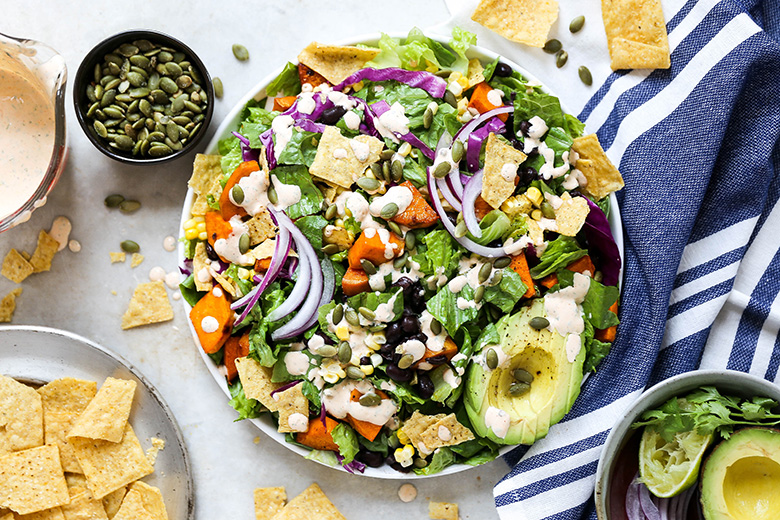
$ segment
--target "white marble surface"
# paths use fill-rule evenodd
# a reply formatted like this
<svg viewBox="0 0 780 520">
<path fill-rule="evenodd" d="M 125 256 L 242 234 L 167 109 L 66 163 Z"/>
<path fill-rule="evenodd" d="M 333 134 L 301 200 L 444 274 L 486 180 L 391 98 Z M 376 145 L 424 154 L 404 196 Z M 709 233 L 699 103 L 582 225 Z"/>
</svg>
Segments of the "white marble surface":
<svg viewBox="0 0 780 520">
<path fill-rule="evenodd" d="M 191 340 L 180 302 L 174 302 L 175 321 L 122 332 L 119 322 L 136 284 L 148 280 L 149 269 L 158 265 L 170 272 L 176 268 L 175 254 L 163 250 L 163 238 L 178 234 L 178 226 L 193 154 L 163 166 L 135 167 L 116 163 L 95 150 L 78 127 L 73 112 L 69 85 L 67 114 L 70 145 L 69 164 L 45 207 L 36 211 L 30 222 L 0 235 L 0 256 L 12 247 L 33 251 L 38 230 L 48 229 L 56 216 L 65 215 L 73 221 L 73 237 L 84 247 L 78 255 L 66 250 L 57 255 L 51 272 L 34 275 L 23 282 L 14 323 L 52 326 L 75 332 L 109 347 L 131 361 L 156 385 L 172 408 L 185 436 L 193 464 L 197 519 L 253 519 L 252 489 L 263 486 L 286 486 L 291 497 L 316 480 L 350 520 L 373 518 L 427 519 L 427 500 L 459 502 L 462 519 L 496 519 L 491 487 L 508 471 L 502 460 L 456 475 L 416 481 L 419 497 L 406 505 L 397 498 L 397 487 L 404 481 L 383 481 L 347 475 L 300 458 L 246 422 L 232 422 L 236 415 L 202 362 Z M 449 14 L 441 0 L 347 0 L 343 1 L 303 0 L 240 2 L 80 2 L 4 0 L 0 32 L 42 40 L 60 51 L 66 59 L 71 79 L 85 53 L 103 38 L 130 28 L 154 28 L 182 39 L 197 52 L 213 76 L 219 76 L 225 84 L 225 97 L 216 103 L 214 121 L 200 147 L 204 147 L 222 117 L 249 88 L 313 40 L 328 42 L 375 31 L 404 32 L 415 25 L 426 27 L 445 20 Z M 134 270 L 126 264 L 110 264 L 109 255 L 125 238 L 138 241 L 147 260 Z M 103 198 L 113 192 L 142 201 L 143 208 L 131 216 L 104 208 Z M 243 43 L 252 53 L 249 62 L 239 63 L 230 51 L 232 43 Z M 15 285 L 2 277 L 0 294 L 6 294 Z"/>
</svg>

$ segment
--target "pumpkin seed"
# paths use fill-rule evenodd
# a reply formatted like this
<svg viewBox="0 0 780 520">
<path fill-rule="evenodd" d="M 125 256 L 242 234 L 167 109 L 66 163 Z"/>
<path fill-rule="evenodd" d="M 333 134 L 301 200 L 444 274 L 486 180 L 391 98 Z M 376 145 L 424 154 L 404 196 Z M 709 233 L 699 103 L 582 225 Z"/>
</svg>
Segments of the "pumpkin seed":
<svg viewBox="0 0 780 520">
<path fill-rule="evenodd" d="M 336 244 L 328 244 L 324 246 L 323 245 L 322 251 L 327 255 L 332 255 L 336 254 L 340 252 L 340 247 Z"/>
<path fill-rule="evenodd" d="M 584 84 L 588 86 L 592 86 L 592 75 L 588 68 L 584 66 L 579 66 L 578 73 L 579 77 Z"/>
<path fill-rule="evenodd" d="M 509 385 L 509 394 L 513 397 L 519 397 L 527 393 L 530 389 L 530 384 L 520 382 L 516 382 Z"/>
<path fill-rule="evenodd" d="M 135 143 L 133 139 L 126 135 L 118 135 L 114 140 L 114 142 L 118 148 L 124 151 L 130 151 L 133 147 Z"/>
<path fill-rule="evenodd" d="M 239 251 L 242 255 L 246 253 L 250 246 L 250 238 L 248 233 L 244 233 L 240 236 L 238 245 L 239 247 Z"/>
<path fill-rule="evenodd" d="M 359 401 L 360 405 L 367 407 L 374 407 L 380 405 L 382 398 L 375 393 L 371 392 L 372 393 L 367 393 L 360 397 Z"/>
<path fill-rule="evenodd" d="M 347 377 L 354 380 L 362 380 L 365 376 L 361 369 L 355 366 L 348 366 L 345 370 Z"/>
<path fill-rule="evenodd" d="M 126 199 L 122 195 L 118 194 L 113 194 L 108 196 L 104 199 L 104 203 L 106 207 L 112 208 L 116 208 Z"/>
<path fill-rule="evenodd" d="M 168 146 L 164 144 L 155 144 L 150 147 L 149 152 L 150 157 L 162 157 L 170 154 L 173 150 Z"/>
<path fill-rule="evenodd" d="M 352 349 L 348 341 L 343 341 L 339 344 L 338 353 L 338 360 L 342 363 L 347 363 L 351 360 L 352 354 Z"/>
<path fill-rule="evenodd" d="M 464 147 L 463 142 L 458 139 L 453 142 L 451 150 L 451 154 L 453 162 L 459 163 L 463 157 L 465 152 L 465 148 Z"/>
<path fill-rule="evenodd" d="M 136 253 L 140 250 L 140 246 L 134 241 L 130 240 L 126 240 L 122 242 L 121 241 L 120 246 L 123 251 L 127 253 Z"/>
<path fill-rule="evenodd" d="M 332 318 L 331 320 L 334 325 L 340 323 L 344 316 L 344 306 L 339 304 L 333 309 L 332 314 Z"/>
<path fill-rule="evenodd" d="M 358 314 L 355 310 L 351 309 L 347 309 L 345 312 L 345 318 L 347 322 L 351 325 L 356 326 L 360 326 L 360 323 Z"/>
<path fill-rule="evenodd" d="M 397 235 L 401 236 L 404 234 L 403 233 L 400 227 L 396 222 L 390 221 L 386 223 L 388 224 L 387 225 L 390 230 L 391 231 Z"/>
<path fill-rule="evenodd" d="M 232 51 L 235 58 L 240 61 L 245 61 L 249 59 L 249 52 L 246 47 L 240 44 L 232 44 Z"/>
<path fill-rule="evenodd" d="M 105 88 L 106 90 L 115 89 L 120 86 L 123 82 L 118 78 L 116 78 L 106 83 Z"/>
<path fill-rule="evenodd" d="M 161 78 L 159 74 L 155 72 L 153 72 L 149 77 L 147 84 L 147 87 L 151 90 L 157 90 L 159 87 L 159 85 Z"/>
<path fill-rule="evenodd" d="M 392 180 L 396 182 L 401 181 L 403 174 L 403 169 L 404 165 L 400 160 L 396 160 L 392 162 L 391 168 Z"/>
<path fill-rule="evenodd" d="M 175 82 L 171 79 L 167 77 L 161 77 L 159 87 L 166 93 L 171 95 L 178 91 L 178 87 Z"/>
<path fill-rule="evenodd" d="M 556 217 L 555 212 L 552 206 L 549 202 L 545 200 L 540 205 L 540 209 L 544 217 L 548 219 L 555 219 Z"/>
<path fill-rule="evenodd" d="M 179 88 L 183 90 L 189 88 L 193 83 L 192 79 L 189 76 L 185 75 L 180 75 L 180 76 L 176 78 L 176 83 Z"/>
<path fill-rule="evenodd" d="M 378 190 L 381 186 L 380 181 L 366 177 L 361 177 L 357 182 L 358 186 L 363 189 L 369 192 L 373 192 Z"/>
<path fill-rule="evenodd" d="M 119 205 L 119 209 L 124 213 L 131 213 L 137 211 L 141 206 L 141 202 L 134 200 L 123 200 Z"/>
<path fill-rule="evenodd" d="M 197 105 L 189 100 L 185 100 L 184 104 L 186 108 L 195 113 L 195 114 L 199 114 L 202 113 L 202 109 Z"/>
<path fill-rule="evenodd" d="M 384 219 L 388 220 L 394 217 L 398 214 L 399 208 L 396 203 L 390 202 L 383 207 L 379 215 Z"/>
<path fill-rule="evenodd" d="M 485 283 L 491 275 L 493 267 L 491 263 L 486 263 L 481 266 L 478 272 L 478 280 L 480 284 Z"/>
<path fill-rule="evenodd" d="M 377 269 L 376 267 L 370 260 L 366 259 L 361 259 L 360 264 L 366 274 L 371 275 L 373 275 L 377 273 Z"/>
<path fill-rule="evenodd" d="M 373 178 L 380 179 L 382 175 L 382 171 L 381 166 L 379 163 L 372 163 L 369 168 L 369 170 L 365 172 L 368 176 L 370 174 L 369 178 Z"/>
<path fill-rule="evenodd" d="M 533 318 L 529 321 L 529 325 L 536 330 L 541 330 L 547 328 L 550 324 L 548 319 L 543 317 L 538 316 Z"/>
<path fill-rule="evenodd" d="M 316 350 L 316 354 L 325 357 L 332 357 L 336 355 L 338 351 L 334 346 L 330 345 L 325 345 Z"/>
<path fill-rule="evenodd" d="M 100 137 L 105 138 L 107 137 L 107 130 L 104 124 L 99 121 L 95 120 L 93 124 L 93 127 L 95 131 Z"/>
<path fill-rule="evenodd" d="M 435 335 L 437 336 L 441 334 L 443 329 L 441 323 L 437 320 L 434 318 L 432 318 L 430 325 L 431 332 Z"/>
<path fill-rule="evenodd" d="M 498 269 L 502 269 L 507 267 L 509 266 L 511 262 L 511 258 L 509 257 L 502 257 L 497 259 L 493 262 L 493 266 Z"/>
<path fill-rule="evenodd" d="M 550 39 L 545 43 L 543 47 L 543 51 L 549 54 L 554 54 L 562 49 L 562 45 L 560 41 L 556 39 Z"/>
<path fill-rule="evenodd" d="M 411 354 L 404 354 L 398 362 L 398 368 L 403 369 L 408 369 L 414 362 L 414 356 Z"/>
<path fill-rule="evenodd" d="M 173 62 L 169 62 L 165 64 L 166 70 L 170 76 L 175 79 L 179 77 L 182 73 L 182 69 L 177 63 Z"/>
<path fill-rule="evenodd" d="M 244 200 L 245 195 L 243 190 L 240 185 L 236 184 L 231 190 L 231 196 L 235 204 L 240 205 Z"/>
<path fill-rule="evenodd" d="M 576 33 L 580 31 L 583 27 L 585 22 L 585 15 L 581 15 L 576 17 L 570 22 L 569 29 L 571 33 Z"/>
<path fill-rule="evenodd" d="M 394 269 L 398 270 L 402 270 L 405 265 L 407 256 L 403 255 L 403 256 L 397 258 L 393 261 L 393 265 Z"/>
<path fill-rule="evenodd" d="M 98 110 L 100 105 L 99 101 L 94 102 L 89 108 L 86 113 L 87 117 L 92 118 Z"/>
<path fill-rule="evenodd" d="M 488 368 L 492 370 L 496 369 L 498 365 L 499 360 L 498 355 L 494 348 L 489 348 L 486 352 L 486 363 Z"/>
<path fill-rule="evenodd" d="M 138 54 L 137 54 L 130 57 L 129 60 L 131 64 L 137 67 L 145 69 L 149 67 L 150 63 L 150 59 L 148 57 Z"/>
<path fill-rule="evenodd" d="M 167 135 L 171 140 L 171 141 L 175 142 L 179 140 L 179 127 L 171 120 L 166 126 L 166 131 Z"/>
<path fill-rule="evenodd" d="M 392 180 L 392 174 L 390 170 L 390 166 L 389 162 L 383 162 L 382 165 L 382 177 L 385 181 L 389 181 L 388 182 Z"/>
<path fill-rule="evenodd" d="M 380 156 L 381 160 L 386 161 L 390 160 L 393 156 L 395 152 L 391 149 L 384 149 L 380 154 Z"/>
<path fill-rule="evenodd" d="M 109 117 L 113 118 L 117 118 L 121 119 L 124 116 L 123 111 L 116 107 L 116 105 L 112 105 L 103 109 L 104 114 L 105 114 Z"/>
<path fill-rule="evenodd" d="M 511 373 L 516 381 L 529 384 L 534 381 L 534 376 L 529 372 L 521 368 L 517 368 Z"/>
<path fill-rule="evenodd" d="M 273 185 L 272 185 L 268 187 L 267 192 L 267 196 L 270 202 L 275 205 L 279 202 L 278 194 L 276 190 Z"/>
<path fill-rule="evenodd" d="M 358 310 L 359 314 L 363 316 L 365 318 L 370 321 L 373 321 L 376 317 L 375 312 L 372 310 L 366 307 L 360 307 Z"/>
<path fill-rule="evenodd" d="M 449 174 L 452 165 L 448 162 L 442 162 L 438 165 L 437 165 L 433 172 L 434 177 L 438 178 L 442 178 Z"/>
<path fill-rule="evenodd" d="M 432 109 L 430 108 L 432 107 L 427 107 L 424 113 L 423 118 L 424 129 L 429 129 L 433 121 L 434 114 Z"/>
<path fill-rule="evenodd" d="M 502 281 L 503 277 L 503 271 L 498 270 L 500 271 L 495 271 L 492 277 L 491 281 L 491 285 L 495 286 L 496 285 L 497 285 Z"/>
<path fill-rule="evenodd" d="M 103 94 L 101 98 L 100 97 L 101 108 L 104 108 L 113 104 L 117 92 L 114 88 L 110 90 L 106 90 Z"/>
<path fill-rule="evenodd" d="M 458 105 L 456 96 L 448 89 L 444 92 L 443 100 L 454 108 L 458 109 Z"/>
<path fill-rule="evenodd" d="M 145 81 L 145 79 L 142 75 L 135 72 L 129 72 L 127 76 L 127 80 L 132 87 L 138 87 L 142 86 Z M 119 83 L 117 81 L 117 86 Z"/>
<path fill-rule="evenodd" d="M 212 81 L 212 84 L 214 89 L 214 93 L 216 97 L 216 98 L 220 99 L 223 97 L 224 89 L 222 81 L 219 77 L 214 77 Z"/>
<path fill-rule="evenodd" d="M 102 75 L 101 64 L 97 63 L 99 64 L 96 64 L 93 70 L 93 80 L 97 83 L 101 81 Z"/>
<path fill-rule="evenodd" d="M 158 62 L 165 64 L 171 61 L 173 61 L 173 55 L 172 53 L 165 50 L 162 50 L 157 56 Z"/>
<path fill-rule="evenodd" d="M 468 230 L 466 226 L 465 222 L 461 222 L 456 225 L 454 232 L 454 236 L 457 238 L 461 238 L 465 236 Z"/>
<path fill-rule="evenodd" d="M 404 238 L 405 243 L 405 247 L 407 251 L 410 251 L 414 249 L 416 245 L 416 237 L 414 233 L 410 232 L 409 231 Z"/>
<path fill-rule="evenodd" d="M 325 217 L 327 220 L 331 220 L 335 219 L 338 214 L 338 208 L 336 204 L 329 205 L 325 212 Z"/>
<path fill-rule="evenodd" d="M 566 63 L 568 59 L 568 54 L 566 51 L 562 50 L 556 54 L 556 64 L 557 68 L 562 68 Z"/>
<path fill-rule="evenodd" d="M 128 57 L 135 55 L 139 52 L 139 48 L 132 44 L 126 43 L 120 45 L 118 50 L 123 56 Z"/>
<path fill-rule="evenodd" d="M 428 463 L 429 462 L 425 459 L 418 457 L 416 457 L 413 461 L 413 466 L 416 468 L 423 468 L 427 467 Z"/>
<path fill-rule="evenodd" d="M 149 95 L 151 91 L 146 87 L 141 87 L 132 89 L 128 92 L 131 97 L 136 99 L 143 98 Z"/>
</svg>

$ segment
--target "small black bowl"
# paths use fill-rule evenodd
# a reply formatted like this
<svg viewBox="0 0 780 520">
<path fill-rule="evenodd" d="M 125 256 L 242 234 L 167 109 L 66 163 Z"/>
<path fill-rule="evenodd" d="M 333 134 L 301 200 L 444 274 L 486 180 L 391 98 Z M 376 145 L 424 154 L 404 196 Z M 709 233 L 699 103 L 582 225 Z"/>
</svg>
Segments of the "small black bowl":
<svg viewBox="0 0 780 520">
<path fill-rule="evenodd" d="M 120 162 L 131 164 L 156 164 L 172 160 L 186 153 L 196 145 L 205 134 L 213 116 L 214 94 L 211 78 L 205 66 L 192 49 L 177 39 L 160 32 L 148 30 L 131 30 L 114 35 L 102 41 L 88 53 L 78 68 L 74 81 L 73 94 L 76 116 L 83 131 L 95 147 L 105 155 Z M 206 105 L 200 127 L 194 136 L 185 143 L 180 150 L 174 150 L 171 154 L 155 157 L 140 154 L 134 155 L 130 152 L 109 146 L 109 142 L 98 135 L 91 120 L 86 115 L 92 103 L 87 96 L 87 87 L 94 82 L 94 71 L 96 64 L 104 62 L 105 56 L 124 44 L 138 40 L 147 40 L 154 44 L 177 50 L 185 54 L 187 59 L 200 76 L 202 81 L 199 85 L 206 94 Z"/>
</svg>

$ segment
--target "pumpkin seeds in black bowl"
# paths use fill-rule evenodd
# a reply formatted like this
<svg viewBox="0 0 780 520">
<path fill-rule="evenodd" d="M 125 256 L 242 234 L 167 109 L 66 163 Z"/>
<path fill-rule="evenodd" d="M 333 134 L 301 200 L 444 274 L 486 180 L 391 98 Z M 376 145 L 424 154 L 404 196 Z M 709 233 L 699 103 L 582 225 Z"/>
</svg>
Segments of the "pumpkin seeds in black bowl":
<svg viewBox="0 0 780 520">
<path fill-rule="evenodd" d="M 105 40 L 90 51 L 82 62 L 77 72 L 74 87 L 74 102 L 79 123 L 89 139 L 102 153 L 121 162 L 139 164 L 165 162 L 183 154 L 196 145 L 205 132 L 213 113 L 214 94 L 211 79 L 204 65 L 191 49 L 178 40 L 162 33 L 145 30 L 137 30 L 120 33 Z"/>
</svg>

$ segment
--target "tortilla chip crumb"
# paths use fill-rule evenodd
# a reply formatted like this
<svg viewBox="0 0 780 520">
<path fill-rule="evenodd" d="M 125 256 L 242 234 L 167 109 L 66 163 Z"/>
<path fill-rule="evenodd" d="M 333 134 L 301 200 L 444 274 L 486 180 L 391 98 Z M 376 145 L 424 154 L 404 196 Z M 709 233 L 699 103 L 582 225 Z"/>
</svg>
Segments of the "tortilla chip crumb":
<svg viewBox="0 0 780 520">
<path fill-rule="evenodd" d="M 550 29 L 558 16 L 558 2 L 554 0 L 482 0 L 470 18 L 471 19 L 503 37 L 513 41 L 540 48 L 544 46 Z"/>
<path fill-rule="evenodd" d="M 3 276 L 16 283 L 20 283 L 26 279 L 31 274 L 35 271 L 33 265 L 26 259 L 15 249 L 11 249 L 5 257 L 0 272 Z"/>
<path fill-rule="evenodd" d="M 150 464 L 155 465 L 158 454 L 165 448 L 165 440 L 155 437 L 153 437 L 150 439 L 152 446 L 146 450 L 146 457 Z"/>
<path fill-rule="evenodd" d="M 145 259 L 144 255 L 142 255 L 138 253 L 133 253 L 131 259 L 131 268 L 134 268 L 141 264 L 144 260 Z"/>
<path fill-rule="evenodd" d="M 141 283 L 136 288 L 127 310 L 123 316 L 121 326 L 124 330 L 140 326 L 172 320 L 174 316 L 173 310 L 168 298 L 164 283 L 160 280 L 155 282 Z"/>
<path fill-rule="evenodd" d="M 286 491 L 284 487 L 271 487 L 267 488 L 256 488 L 254 491 L 254 499 L 256 520 L 270 520 L 283 509 L 287 500 Z"/>
<path fill-rule="evenodd" d="M 29 261 L 34 268 L 35 273 L 47 271 L 51 269 L 52 260 L 59 249 L 59 242 L 48 234 L 45 230 L 40 230 L 36 248 Z"/>
<path fill-rule="evenodd" d="M 11 322 L 15 311 L 16 303 L 15 301 L 18 296 L 22 294 L 22 288 L 16 288 L 8 293 L 0 302 L 0 323 L 6 322 Z"/>
<path fill-rule="evenodd" d="M 429 518 L 433 520 L 458 520 L 458 505 L 454 503 L 433 502 L 432 500 L 429 504 Z"/>
<path fill-rule="evenodd" d="M 126 253 L 122 252 L 109 252 L 111 263 L 121 263 L 125 262 L 126 258 Z"/>
</svg>

